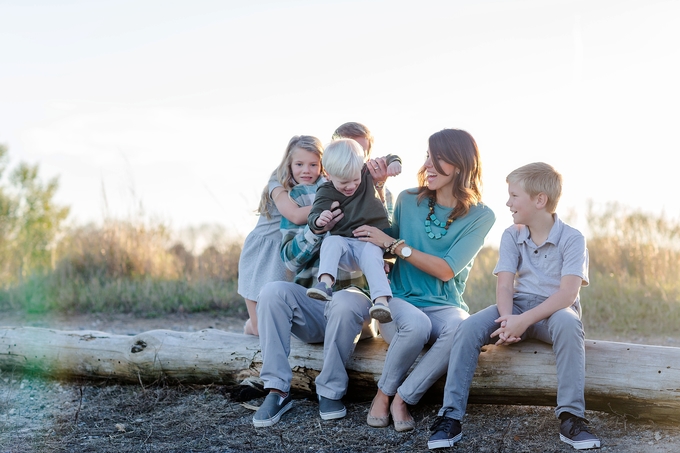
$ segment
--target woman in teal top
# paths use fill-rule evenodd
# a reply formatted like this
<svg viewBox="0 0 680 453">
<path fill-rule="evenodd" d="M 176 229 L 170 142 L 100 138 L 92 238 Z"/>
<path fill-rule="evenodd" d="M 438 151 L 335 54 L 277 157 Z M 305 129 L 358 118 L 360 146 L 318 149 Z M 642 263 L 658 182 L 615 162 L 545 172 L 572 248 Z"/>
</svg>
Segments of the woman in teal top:
<svg viewBox="0 0 680 453">
<path fill-rule="evenodd" d="M 472 136 L 465 131 L 453 129 L 445 129 L 430 136 L 427 158 L 418 173 L 419 187 L 400 193 L 395 206 L 390 234 L 385 233 L 374 227 L 362 226 L 354 231 L 355 236 L 384 248 L 398 257 L 389 277 L 393 296 L 389 303 L 393 321 L 380 325 L 380 332 L 389 346 L 377 392 L 367 416 L 367 423 L 374 427 L 387 427 L 392 417 L 396 431 L 406 431 L 415 428 L 415 422 L 408 411 L 407 404 L 416 404 L 430 386 L 446 372 L 454 333 L 459 323 L 468 316 L 468 308 L 463 299 L 466 281 L 474 260 L 495 220 L 493 212 L 481 202 L 481 165 L 478 148 Z M 407 378 L 407 372 L 417 359 L 425 344 L 431 344 L 430 348 Z"/>
</svg>

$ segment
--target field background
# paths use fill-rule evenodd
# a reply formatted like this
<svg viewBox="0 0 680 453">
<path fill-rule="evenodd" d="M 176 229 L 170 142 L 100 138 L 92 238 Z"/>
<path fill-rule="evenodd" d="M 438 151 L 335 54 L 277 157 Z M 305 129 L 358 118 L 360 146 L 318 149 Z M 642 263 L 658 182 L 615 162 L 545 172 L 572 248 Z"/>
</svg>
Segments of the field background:
<svg viewBox="0 0 680 453">
<path fill-rule="evenodd" d="M 239 332 L 246 315 L 244 302 L 236 293 L 238 261 L 243 238 L 231 238 L 221 227 L 205 226 L 178 232 L 145 214 L 141 207 L 124 219 L 105 216 L 101 223 L 80 225 L 69 222 L 69 209 L 54 202 L 58 181 L 41 181 L 38 167 L 21 164 L 8 171 L 7 149 L 0 147 L 0 325 L 24 325 L 65 330 L 97 330 L 120 334 L 134 334 L 159 328 L 188 331 L 211 327 Z M 0 450 L 10 452 L 233 451 L 326 451 L 379 452 L 426 451 L 427 431 L 441 402 L 424 401 L 411 409 L 418 426 L 410 433 L 371 429 L 364 422 L 371 401 L 356 401 L 347 396 L 348 417 L 336 423 L 318 423 L 318 405 L 310 398 L 297 399 L 293 410 L 272 429 L 253 429 L 251 409 L 232 397 L 229 387 L 170 385 L 162 381 L 151 385 L 122 385 L 110 382 L 64 382 L 5 369 L 0 375 Z M 590 206 L 587 215 L 591 286 L 582 289 L 583 318 L 588 338 L 679 346 L 677 327 L 680 316 L 680 224 L 675 220 L 631 210 L 621 204 Z M 465 418 L 464 437 L 455 451 L 562 452 L 574 451 L 557 437 L 557 422 L 550 407 L 471 405 Z M 603 451 L 672 453 L 678 451 L 679 430 L 636 421 L 625 415 L 588 411 L 587 416 L 603 442 Z M 494 302 L 496 249 L 485 246 L 476 260 L 465 297 L 473 312 Z M 261 403 L 257 397 L 249 405 Z"/>
<path fill-rule="evenodd" d="M 38 166 L 20 163 L 8 171 L 9 158 L 7 148 L 0 145 L 0 311 L 48 316 L 62 314 L 127 313 L 149 318 L 175 313 L 217 312 L 221 316 L 246 317 L 244 301 L 236 292 L 238 264 L 243 238 L 230 238 L 220 226 L 204 226 L 177 232 L 146 214 L 140 204 L 126 219 L 107 217 L 98 224 L 77 225 L 68 221 L 69 208 L 54 203 L 58 180 L 41 181 Z M 653 337 L 655 343 L 671 344 L 676 341 L 680 314 L 680 224 L 677 220 L 633 210 L 616 203 L 600 206 L 590 203 L 586 215 L 586 233 L 590 257 L 590 285 L 582 290 L 583 318 L 588 338 L 597 339 L 623 339 L 642 342 Z M 473 312 L 494 303 L 495 279 L 492 273 L 497 257 L 496 248 L 486 246 L 477 257 L 464 297 Z"/>
</svg>

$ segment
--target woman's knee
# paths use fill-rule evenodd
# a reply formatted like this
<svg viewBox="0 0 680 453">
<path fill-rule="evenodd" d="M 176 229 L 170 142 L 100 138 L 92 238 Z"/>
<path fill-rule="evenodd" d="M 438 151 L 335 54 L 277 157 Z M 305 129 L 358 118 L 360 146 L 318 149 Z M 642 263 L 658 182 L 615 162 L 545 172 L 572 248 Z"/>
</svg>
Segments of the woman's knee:
<svg viewBox="0 0 680 453">
<path fill-rule="evenodd" d="M 408 337 L 409 341 L 420 342 L 424 344 L 428 342 L 432 329 L 432 325 L 431 321 L 427 315 L 421 311 L 417 309 L 404 312 L 399 310 L 397 306 L 393 308 L 394 304 L 390 303 L 393 320 L 397 331 L 401 337 Z"/>
</svg>

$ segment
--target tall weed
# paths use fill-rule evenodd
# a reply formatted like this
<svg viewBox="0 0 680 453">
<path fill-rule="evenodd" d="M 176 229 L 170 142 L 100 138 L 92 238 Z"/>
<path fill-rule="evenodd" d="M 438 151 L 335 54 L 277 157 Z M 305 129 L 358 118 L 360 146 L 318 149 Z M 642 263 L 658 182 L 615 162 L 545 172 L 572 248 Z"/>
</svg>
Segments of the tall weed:
<svg viewBox="0 0 680 453">
<path fill-rule="evenodd" d="M 53 268 L 35 272 L 19 283 L 0 289 L 0 309 L 17 309 L 34 312 L 57 310 L 64 312 L 128 312 L 148 317 L 179 311 L 221 310 L 231 314 L 244 313 L 244 305 L 236 290 L 238 263 L 242 242 L 216 233 L 200 252 L 177 240 L 163 224 L 139 221 L 129 222 L 108 220 L 101 226 L 90 225 L 67 230 L 54 252 Z M 680 223 L 658 216 L 629 211 L 620 205 L 612 204 L 600 209 L 589 207 L 587 236 L 590 259 L 590 285 L 581 290 L 583 319 L 587 334 L 605 338 L 609 335 L 674 335 L 680 322 Z M 484 247 L 477 257 L 466 288 L 465 299 L 472 313 L 495 303 L 496 278 L 492 274 L 499 253 L 495 248 Z"/>
<path fill-rule="evenodd" d="M 680 323 L 680 223 L 666 218 L 662 215 L 656 216 L 629 210 L 619 204 L 610 204 L 598 209 L 592 203 L 587 211 L 588 230 L 583 232 L 587 236 L 590 264 L 589 275 L 590 285 L 581 290 L 582 317 L 587 334 L 603 338 L 610 334 L 626 336 L 639 335 L 658 335 L 677 336 L 677 327 Z M 485 247 L 477 257 L 466 288 L 465 299 L 472 313 L 494 303 L 496 279 L 492 274 L 499 253 L 495 248 Z"/>
<path fill-rule="evenodd" d="M 108 220 L 101 226 L 90 225 L 69 230 L 57 247 L 55 265 L 50 272 L 36 273 L 22 283 L 0 292 L 0 307 L 36 312 L 55 310 L 66 312 L 126 312 L 149 316 L 178 311 L 193 312 L 220 309 L 234 314 L 243 312 L 243 304 L 236 292 L 237 273 L 241 244 L 214 238 L 214 243 L 198 254 L 191 253 L 182 243 L 175 242 L 167 228 L 161 224 L 138 221 L 130 222 Z"/>
</svg>

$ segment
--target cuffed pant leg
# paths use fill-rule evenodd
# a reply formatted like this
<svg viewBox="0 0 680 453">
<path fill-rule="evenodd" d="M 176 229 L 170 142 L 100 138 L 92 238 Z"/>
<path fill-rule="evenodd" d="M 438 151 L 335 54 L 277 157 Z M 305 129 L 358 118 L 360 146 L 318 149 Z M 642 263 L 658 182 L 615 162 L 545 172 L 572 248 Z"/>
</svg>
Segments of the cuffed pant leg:
<svg viewBox="0 0 680 453">
<path fill-rule="evenodd" d="M 436 338 L 429 350 L 425 353 L 413 370 L 398 389 L 398 393 L 407 404 L 416 405 L 428 389 L 442 376 L 446 373 L 452 348 L 454 335 L 460 323 L 469 317 L 467 312 L 457 307 L 427 307 L 422 310 L 431 319 L 432 329 L 430 344 Z"/>
<path fill-rule="evenodd" d="M 444 403 L 438 414 L 459 420 L 462 420 L 465 413 L 470 387 L 478 361 L 482 346 L 492 342 L 490 335 L 500 326 L 495 321 L 499 316 L 498 308 L 494 304 L 472 315 L 460 323 L 454 335 L 448 367 L 447 376 L 444 392 Z"/>
<path fill-rule="evenodd" d="M 350 288 L 335 293 L 332 301 L 325 303 L 326 328 L 324 340 L 324 361 L 322 369 L 315 382 L 317 394 L 330 399 L 336 400 L 342 398 L 346 394 L 348 383 L 348 376 L 345 367 L 347 362 L 354 350 L 356 343 L 361 335 L 368 327 L 371 321 L 368 311 L 370 307 L 370 300 L 360 291 L 354 288 Z M 325 304 L 315 301 L 320 307 Z"/>
<path fill-rule="evenodd" d="M 585 336 L 583 326 L 576 311 L 570 307 L 556 312 L 547 319 L 535 324 L 528 332 L 528 336 L 553 345 L 556 361 L 558 387 L 557 392 L 557 406 L 554 413 L 558 416 L 565 411 L 583 418 L 585 414 Z"/>
<path fill-rule="evenodd" d="M 381 334 L 384 330 L 384 337 L 390 343 L 385 359 L 382 375 L 378 383 L 379 389 L 387 395 L 391 396 L 395 394 L 399 386 L 403 381 L 408 371 L 420 354 L 424 346 L 428 342 L 432 328 L 431 322 L 427 315 L 418 308 L 400 298 L 392 298 L 389 304 L 393 320 L 392 322 L 380 325 Z"/>
<path fill-rule="evenodd" d="M 292 373 L 288 360 L 290 349 L 290 338 L 292 333 L 303 341 L 310 343 L 323 342 L 325 326 L 325 319 L 323 315 L 323 304 L 306 296 L 306 288 L 291 282 L 270 282 L 263 287 L 257 307 L 260 346 L 262 351 L 263 363 L 260 375 L 266 389 L 275 389 L 285 392 L 290 390 Z"/>
</svg>

